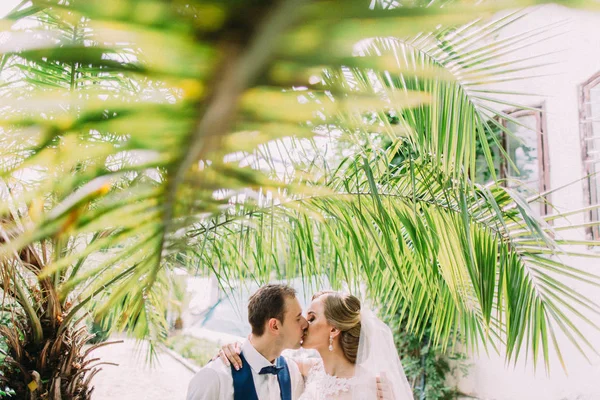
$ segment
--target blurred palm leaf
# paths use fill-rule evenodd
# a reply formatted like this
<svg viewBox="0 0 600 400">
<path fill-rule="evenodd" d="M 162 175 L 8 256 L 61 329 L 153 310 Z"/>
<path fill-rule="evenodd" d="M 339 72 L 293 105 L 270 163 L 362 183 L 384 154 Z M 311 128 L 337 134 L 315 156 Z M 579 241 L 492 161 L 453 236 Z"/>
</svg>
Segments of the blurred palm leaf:
<svg viewBox="0 0 600 400">
<path fill-rule="evenodd" d="M 1 213 L 23 216 L 22 231 L 0 247 L 3 258 L 45 238 L 53 241 L 56 256 L 38 275 L 54 281 L 61 300 L 75 303 L 60 326 L 64 327 L 94 303 L 98 314 L 113 313 L 116 328 L 128 328 L 140 337 L 164 338 L 164 298 L 169 287 L 165 272 L 182 252 L 189 251 L 186 233 L 199 237 L 197 256 L 207 268 L 217 267 L 223 279 L 252 276 L 266 281 L 274 267 L 283 276 L 320 274 L 329 270 L 335 278 L 354 281 L 367 276 L 371 291 L 394 306 L 402 296 L 417 332 L 425 318 L 434 316 L 436 340 L 447 344 L 451 325 L 458 324 L 468 338 L 500 336 L 515 354 L 524 342 L 546 350 L 551 319 L 577 334 L 562 311 L 567 303 L 539 296 L 540 285 L 554 295 L 566 290 L 556 278 L 531 279 L 531 263 L 580 276 L 579 272 L 547 258 L 555 243 L 525 204 L 499 188 L 488 189 L 474 185 L 468 177 L 475 169 L 475 144 L 497 114 L 489 104 L 495 92 L 477 91 L 481 85 L 514 78 L 519 61 L 497 65 L 494 59 L 519 47 L 519 40 L 477 42 L 521 17 L 519 12 L 489 23 L 468 22 L 491 14 L 505 4 L 476 7 L 467 2 L 444 8 L 412 6 L 371 10 L 364 1 L 327 2 L 283 1 L 168 2 L 107 0 L 82 2 L 42 1 L 21 7 L 10 17 L 17 22 L 1 44 L 4 54 L 0 99 L 3 131 L 2 174 L 5 185 Z M 390 175 L 391 155 L 359 150 L 355 159 L 339 168 L 311 161 L 303 170 L 270 171 L 279 157 L 273 155 L 268 140 L 294 135 L 307 138 L 332 132 L 354 149 L 370 145 L 373 137 L 385 136 L 410 156 Z M 254 215 L 265 199 L 248 194 L 267 193 L 286 207 L 271 207 Z M 531 246 L 515 247 L 516 232 L 524 232 Z M 316 141 L 296 151 L 310 161 Z M 481 141 L 490 170 L 494 168 L 487 141 Z M 247 226 L 234 217 L 240 213 L 259 226 Z M 275 237 L 292 246 L 286 251 L 275 246 Z M 521 36 L 545 35 L 542 29 Z M 92 259 L 102 249 L 104 259 Z"/>
</svg>

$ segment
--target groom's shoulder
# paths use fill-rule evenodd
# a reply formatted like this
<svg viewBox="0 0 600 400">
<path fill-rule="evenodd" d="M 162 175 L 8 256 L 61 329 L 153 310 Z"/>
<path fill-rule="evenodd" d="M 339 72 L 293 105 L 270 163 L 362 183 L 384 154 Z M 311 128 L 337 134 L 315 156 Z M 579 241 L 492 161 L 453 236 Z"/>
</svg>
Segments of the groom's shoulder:
<svg viewBox="0 0 600 400">
<path fill-rule="evenodd" d="M 231 376 L 231 367 L 227 365 L 221 360 L 218 358 L 208 363 L 204 368 L 203 366 L 198 373 L 204 372 L 205 375 L 214 376 Z"/>
<path fill-rule="evenodd" d="M 227 371 L 223 362 L 219 360 L 215 360 L 210 362 L 196 373 L 189 383 L 188 387 L 187 396 L 187 400 L 204 399 L 214 399 L 218 398 L 220 392 L 225 384 L 227 383 L 222 380 L 227 377 Z"/>
<path fill-rule="evenodd" d="M 282 355 L 288 366 L 294 365 L 296 364 L 295 360 L 296 358 L 292 356 L 288 355 L 286 355 L 282 354 Z"/>
<path fill-rule="evenodd" d="M 193 377 L 189 384 L 189 390 L 192 391 L 199 388 L 206 388 L 214 386 L 218 387 L 224 378 L 231 375 L 230 367 L 226 366 L 221 360 L 217 359 L 208 363 L 208 364 L 200 369 Z"/>
<path fill-rule="evenodd" d="M 192 379 L 192 382 L 204 384 L 215 384 L 219 383 L 222 379 L 231 376 L 231 371 L 230 367 L 225 365 L 219 358 L 210 362 L 196 373 Z"/>
<path fill-rule="evenodd" d="M 287 354 L 282 354 L 284 359 L 285 359 L 287 366 L 288 364 L 288 369 L 292 375 L 293 376 L 298 375 L 296 374 L 301 374 L 301 372 L 297 363 L 297 359 L 294 357 L 289 355 L 289 353 Z"/>
</svg>

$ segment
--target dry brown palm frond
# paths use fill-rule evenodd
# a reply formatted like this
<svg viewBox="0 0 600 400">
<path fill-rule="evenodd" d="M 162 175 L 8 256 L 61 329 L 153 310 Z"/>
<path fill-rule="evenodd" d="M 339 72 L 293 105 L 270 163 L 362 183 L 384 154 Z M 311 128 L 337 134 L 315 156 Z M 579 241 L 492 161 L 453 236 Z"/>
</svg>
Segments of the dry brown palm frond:
<svg viewBox="0 0 600 400">
<path fill-rule="evenodd" d="M 92 390 L 89 386 L 92 378 L 99 370 L 98 365 L 102 364 L 98 358 L 89 359 L 90 351 L 85 348 L 87 342 L 93 335 L 89 334 L 84 322 L 85 315 L 73 321 L 65 322 L 64 318 L 70 307 L 69 303 L 62 304 L 53 281 L 50 277 L 37 278 L 46 266 L 51 248 L 45 244 L 41 245 L 31 243 L 9 258 L 2 259 L 1 277 L 2 283 L 2 301 L 0 312 L 10 316 L 8 326 L 0 326 L 0 337 L 8 347 L 0 371 L 1 382 L 16 392 L 17 398 L 42 399 L 56 400 L 60 399 L 89 400 Z M 9 218 L 3 218 L 4 226 L 0 226 L 0 240 L 7 244 L 18 232 L 18 224 Z M 28 386 L 33 381 L 38 387 L 32 391 Z M 93 349 L 107 344 L 103 343 L 90 348 Z"/>
</svg>

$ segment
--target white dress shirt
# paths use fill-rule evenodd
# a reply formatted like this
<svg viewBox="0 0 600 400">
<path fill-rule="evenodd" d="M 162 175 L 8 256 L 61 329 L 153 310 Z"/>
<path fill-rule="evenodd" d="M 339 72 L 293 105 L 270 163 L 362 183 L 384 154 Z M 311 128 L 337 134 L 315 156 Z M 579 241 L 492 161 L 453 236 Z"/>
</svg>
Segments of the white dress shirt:
<svg viewBox="0 0 600 400">
<path fill-rule="evenodd" d="M 234 400 L 234 395 L 233 381 L 230 366 L 226 366 L 221 360 L 217 359 L 211 362 L 199 371 L 190 381 L 186 398 L 188 400 Z M 270 374 L 259 375 L 259 371 L 264 367 L 274 365 L 262 356 L 247 339 L 242 345 L 242 352 L 251 369 L 255 388 L 259 400 L 281 400 L 279 383 L 276 375 Z M 291 380 L 292 399 L 297 400 L 301 395 L 304 389 L 304 380 L 296 363 L 286 358 Z"/>
</svg>

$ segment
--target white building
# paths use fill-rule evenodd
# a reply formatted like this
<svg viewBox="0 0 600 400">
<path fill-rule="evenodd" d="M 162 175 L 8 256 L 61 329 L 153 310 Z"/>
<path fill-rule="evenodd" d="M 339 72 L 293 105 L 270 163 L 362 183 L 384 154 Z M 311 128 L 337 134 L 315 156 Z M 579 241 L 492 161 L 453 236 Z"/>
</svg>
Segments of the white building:
<svg viewBox="0 0 600 400">
<path fill-rule="evenodd" d="M 512 58 L 526 58 L 538 54 L 550 54 L 541 58 L 530 60 L 531 64 L 558 62 L 532 71 L 515 73 L 522 76 L 540 74 L 538 78 L 513 81 L 503 85 L 502 89 L 540 95 L 530 96 L 508 96 L 509 102 L 518 102 L 542 111 L 519 111 L 512 115 L 528 126 L 536 127 L 534 132 L 519 127 L 515 131 L 529 147 L 529 181 L 540 189 L 553 190 L 572 183 L 572 185 L 551 194 L 551 202 L 560 211 L 577 210 L 600 202 L 600 174 L 588 179 L 579 180 L 589 173 L 600 172 L 600 13 L 569 9 L 551 4 L 534 10 L 524 18 L 501 32 L 494 40 L 498 40 L 542 26 L 550 27 L 554 23 L 566 22 L 563 26 L 551 28 L 544 36 L 550 38 L 506 56 Z M 568 375 L 564 371 L 556 355 L 551 356 L 549 376 L 545 371 L 543 360 L 538 361 L 537 373 L 534 373 L 533 363 L 522 353 L 516 366 L 506 364 L 504 355 L 487 354 L 471 355 L 472 366 L 469 375 L 459 382 L 459 390 L 478 399 L 498 400 L 600 400 L 600 356 L 586 350 L 589 361 L 563 337 L 558 335 Z M 596 259 L 573 258 L 569 260 L 565 256 L 562 261 L 570 261 L 572 265 L 600 275 L 600 262 Z M 600 303 L 600 288 L 581 283 L 566 282 L 594 301 Z M 598 210 L 571 215 L 568 222 L 577 225 L 599 218 Z M 600 239 L 600 231 L 582 227 L 569 235 L 580 240 Z M 600 352 L 600 332 L 582 323 L 579 328 Z M 579 245 L 576 251 L 599 252 L 600 247 L 591 248 Z M 594 322 L 600 326 L 600 315 L 591 315 Z M 565 225 L 564 221 L 555 221 L 555 227 Z M 515 150 L 523 156 L 523 148 Z M 541 212 L 554 212 L 542 208 Z"/>
</svg>

